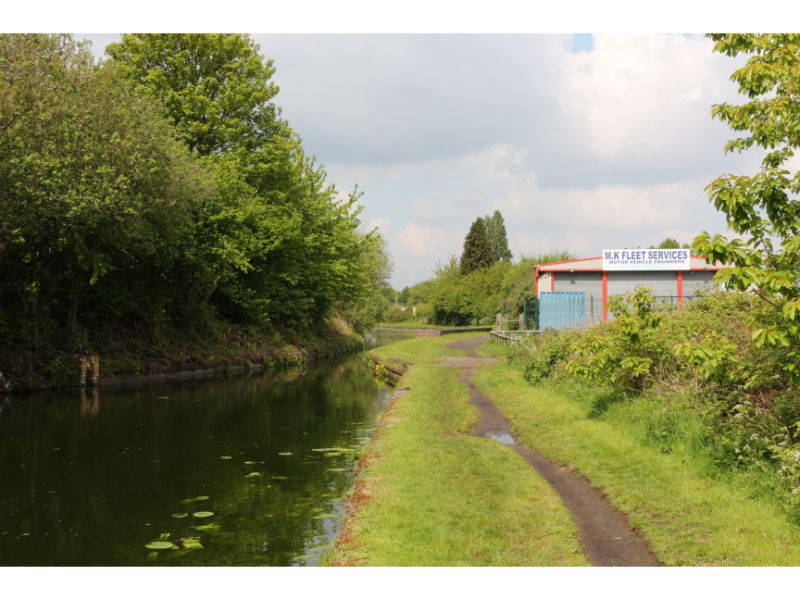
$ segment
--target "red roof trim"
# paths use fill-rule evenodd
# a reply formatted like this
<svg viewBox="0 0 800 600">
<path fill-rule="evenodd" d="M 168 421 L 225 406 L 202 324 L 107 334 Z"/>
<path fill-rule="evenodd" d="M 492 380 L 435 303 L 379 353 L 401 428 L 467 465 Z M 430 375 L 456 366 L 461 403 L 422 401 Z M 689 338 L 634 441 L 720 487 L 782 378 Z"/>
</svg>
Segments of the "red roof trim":
<svg viewBox="0 0 800 600">
<path fill-rule="evenodd" d="M 593 260 L 602 259 L 602 256 L 595 256 L 597 257 L 582 258 L 556 262 L 548 263 L 543 263 L 536 266 L 540 267 L 545 266 L 549 266 L 563 264 Z"/>
</svg>

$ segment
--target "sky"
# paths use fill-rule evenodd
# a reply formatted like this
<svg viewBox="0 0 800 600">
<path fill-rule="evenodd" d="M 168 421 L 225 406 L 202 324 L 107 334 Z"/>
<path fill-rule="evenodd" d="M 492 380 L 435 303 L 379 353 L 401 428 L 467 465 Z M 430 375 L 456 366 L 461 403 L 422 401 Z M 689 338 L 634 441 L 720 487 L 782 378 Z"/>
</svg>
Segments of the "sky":
<svg viewBox="0 0 800 600">
<path fill-rule="evenodd" d="M 725 220 L 706 199 L 704 187 L 722 173 L 751 173 L 757 168 L 758 154 L 723 156 L 723 145 L 732 135 L 728 127 L 710 117 L 712 103 L 742 101 L 728 76 L 744 61 L 712 53 L 712 42 L 702 35 L 474 34 L 254 34 L 264 56 L 273 60 L 280 91 L 275 100 L 305 146 L 326 168 L 329 179 L 343 195 L 356 185 L 363 193 L 363 228 L 377 227 L 386 240 L 393 264 L 392 286 L 398 289 L 433 276 L 435 267 L 462 253 L 464 238 L 474 218 L 499 210 L 503 214 L 514 259 L 564 249 L 580 256 L 596 256 L 604 248 L 656 245 L 667 236 L 689 243 L 700 231 L 725 232 Z M 79 34 L 92 40 L 95 55 L 101 57 L 106 44 L 119 38 L 113 34 Z"/>
</svg>

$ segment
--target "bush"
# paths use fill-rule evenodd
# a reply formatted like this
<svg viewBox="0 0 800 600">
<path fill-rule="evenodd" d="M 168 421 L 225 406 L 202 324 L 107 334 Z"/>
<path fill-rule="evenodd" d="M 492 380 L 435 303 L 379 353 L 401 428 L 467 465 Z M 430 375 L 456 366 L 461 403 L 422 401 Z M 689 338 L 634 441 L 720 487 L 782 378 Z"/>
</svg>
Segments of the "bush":
<svg viewBox="0 0 800 600">
<path fill-rule="evenodd" d="M 411 310 L 404 310 L 397 306 L 390 306 L 383 312 L 383 321 L 393 323 L 405 321 L 412 317 L 412 313 Z"/>
<path fill-rule="evenodd" d="M 535 384 L 550 376 L 558 364 L 569 356 L 572 346 L 580 334 L 576 331 L 560 332 L 553 330 L 549 330 L 537 335 L 532 335 L 512 344 L 510 359 L 519 361 L 522 366 L 525 379 L 531 384 Z"/>
<path fill-rule="evenodd" d="M 680 307 L 657 307 L 646 288 L 612 300 L 611 307 L 616 319 L 583 330 L 549 331 L 511 345 L 509 359 L 521 365 L 525 378 L 533 385 L 555 374 L 595 387 L 597 397 L 588 416 L 600 419 L 613 401 L 646 399 L 643 427 L 646 441 L 668 452 L 675 441 L 685 435 L 687 423 L 697 423 L 698 448 L 720 469 L 752 469 L 777 475 L 785 506 L 791 515 L 800 520 L 800 405 L 797 388 L 779 366 L 784 359 L 777 349 L 753 345 L 751 333 L 764 319 L 769 309 L 746 293 L 727 292 L 708 295 Z"/>
</svg>

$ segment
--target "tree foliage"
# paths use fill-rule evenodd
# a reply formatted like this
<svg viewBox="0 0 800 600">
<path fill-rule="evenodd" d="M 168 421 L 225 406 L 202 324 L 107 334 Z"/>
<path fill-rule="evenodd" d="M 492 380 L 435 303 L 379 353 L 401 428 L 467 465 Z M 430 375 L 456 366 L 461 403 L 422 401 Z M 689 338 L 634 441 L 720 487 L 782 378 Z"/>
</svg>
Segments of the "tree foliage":
<svg viewBox="0 0 800 600">
<path fill-rule="evenodd" d="M 250 37 L 237 34 L 123 34 L 121 42 L 108 44 L 106 53 L 123 68 L 127 76 L 144 90 L 160 100 L 188 147 L 204 155 L 242 149 L 251 151 L 261 147 L 278 122 L 278 111 L 272 101 L 280 89 L 271 79 L 275 71 L 272 60 L 264 61 L 259 53 L 259 47 Z"/>
<path fill-rule="evenodd" d="M 461 273 L 465 275 L 477 270 L 488 267 L 495 262 L 493 253 L 490 247 L 486 229 L 485 222 L 482 218 L 478 218 L 473 222 L 465 239 L 460 265 Z"/>
<path fill-rule="evenodd" d="M 337 200 L 337 190 L 326 182 L 326 172 L 303 149 L 300 141 L 271 101 L 279 89 L 271 80 L 274 70 L 271 61 L 262 61 L 258 47 L 249 36 L 234 34 L 140 34 L 123 36 L 122 42 L 110 46 L 108 52 L 140 89 L 162 101 L 186 143 L 213 165 L 221 188 L 228 190 L 217 209 L 235 222 L 242 235 L 224 249 L 238 255 L 237 272 L 216 274 L 218 292 L 213 299 L 228 318 L 306 327 L 332 313 L 360 303 L 375 303 L 374 286 L 384 286 L 389 269 L 384 246 L 376 231 L 363 235 L 357 232 L 360 194 L 356 189 L 343 201 Z M 363 306 L 350 315 L 362 322 L 370 310 Z M 208 218 L 218 220 L 214 212 Z"/>
<path fill-rule="evenodd" d="M 740 152 L 756 147 L 765 151 L 759 171 L 751 175 L 722 175 L 706 187 L 709 199 L 726 217 L 728 227 L 743 238 L 728 239 L 721 235 L 712 236 L 706 232 L 697 237 L 694 243 L 695 248 L 708 259 L 735 264 L 735 268 L 719 272 L 718 280 L 731 288 L 755 291 L 773 310 L 753 333 L 756 344 L 785 348 L 786 361 L 781 367 L 796 380 L 800 380 L 800 205 L 800 171 L 791 172 L 786 164 L 800 145 L 800 34 L 711 34 L 715 51 L 731 56 L 746 55 L 748 59 L 745 65 L 733 72 L 731 78 L 748 100 L 741 104 L 720 103 L 713 106 L 712 115 L 740 134 L 725 145 L 725 152 Z"/>
<path fill-rule="evenodd" d="M 111 50 L 116 58 L 96 65 L 88 49 L 67 35 L 0 35 L 0 336 L 4 346 L 49 342 L 65 351 L 88 351 L 95 329 L 143 328 L 154 333 L 162 324 L 197 324 L 212 318 L 270 328 L 312 328 L 338 313 L 362 329 L 377 319 L 375 310 L 391 268 L 382 239 L 376 232 L 360 232 L 358 189 L 343 198 L 326 181 L 325 170 L 304 152 L 299 139 L 270 102 L 278 89 L 270 81 L 273 70 L 247 36 L 127 36 Z"/>
<path fill-rule="evenodd" d="M 210 199 L 213 184 L 175 136 L 157 104 L 136 94 L 119 70 L 110 65 L 95 70 L 90 52 L 67 36 L 0 36 L 0 140 L 0 278 L 3 282 L 2 303 L 6 315 L 17 315 L 17 323 L 7 322 L 8 334 L 38 338 L 56 323 L 69 323 L 74 334 L 80 333 L 79 322 L 135 316 L 152 323 L 163 313 L 182 310 L 187 279 L 187 241 L 193 237 L 192 216 L 196 206 Z"/>
<path fill-rule="evenodd" d="M 456 260 L 452 258 L 449 264 L 439 267 L 435 279 L 411 287 L 409 296 L 422 298 L 431 304 L 431 317 L 434 323 L 445 325 L 485 325 L 494 323 L 495 315 L 499 312 L 513 317 L 522 311 L 524 301 L 533 298 L 535 293 L 535 264 L 570 259 L 574 257 L 571 253 L 563 251 L 535 257 L 524 257 L 519 262 L 499 261 L 486 268 L 463 275 Z"/>
<path fill-rule="evenodd" d="M 499 210 L 495 210 L 494 213 L 483 218 L 487 233 L 487 237 L 494 261 L 507 260 L 512 260 L 512 254 L 509 248 L 508 243 L 507 234 L 503 217 Z"/>
</svg>

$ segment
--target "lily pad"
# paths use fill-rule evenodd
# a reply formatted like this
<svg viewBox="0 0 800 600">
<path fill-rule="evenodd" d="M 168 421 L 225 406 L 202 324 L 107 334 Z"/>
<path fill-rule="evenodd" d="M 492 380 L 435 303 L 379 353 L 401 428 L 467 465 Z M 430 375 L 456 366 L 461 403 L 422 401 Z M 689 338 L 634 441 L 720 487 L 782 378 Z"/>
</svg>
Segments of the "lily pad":
<svg viewBox="0 0 800 600">
<path fill-rule="evenodd" d="M 330 458 L 331 457 L 336 457 L 341 456 L 341 452 L 327 452 L 329 453 L 324 453 L 323 456 L 326 457 Z"/>
<path fill-rule="evenodd" d="M 149 543 L 145 547 L 151 550 L 160 550 L 177 549 L 176 545 L 166 540 L 158 540 Z"/>
<path fill-rule="evenodd" d="M 286 476 L 272 476 L 272 479 L 275 480 L 288 480 L 288 477 Z"/>
<path fill-rule="evenodd" d="M 209 499 L 209 496 L 199 496 L 182 500 L 182 504 L 192 504 L 192 503 L 204 501 Z"/>
<path fill-rule="evenodd" d="M 320 452 L 324 453 L 327 452 L 338 451 L 339 449 L 340 448 L 333 447 L 331 448 L 315 448 L 310 450 L 313 452 Z"/>
<path fill-rule="evenodd" d="M 199 538 L 191 537 L 181 538 L 182 545 L 186 549 L 204 549 L 200 542 Z"/>
<path fill-rule="evenodd" d="M 256 462 L 251 460 L 247 460 L 242 463 L 246 465 L 251 465 L 256 464 Z"/>
<path fill-rule="evenodd" d="M 326 514 L 321 514 L 313 516 L 312 519 L 318 520 L 321 519 L 325 519 L 334 518 L 337 516 L 336 515 L 329 513 L 324 513 Z"/>
<path fill-rule="evenodd" d="M 197 518 L 206 518 L 210 517 L 214 515 L 214 513 L 210 511 L 198 511 L 193 513 L 193 516 Z"/>
<path fill-rule="evenodd" d="M 232 458 L 232 456 L 227 455 L 223 455 L 219 457 L 221 461 L 222 460 L 231 460 Z"/>
<path fill-rule="evenodd" d="M 330 468 L 326 470 L 332 472 L 343 472 L 349 470 L 345 468 Z"/>
<path fill-rule="evenodd" d="M 260 477 L 263 475 L 259 472 L 250 472 L 243 477 L 247 478 L 251 478 Z"/>
<path fill-rule="evenodd" d="M 292 452 L 286 451 L 284 452 L 279 452 L 278 455 L 281 456 L 292 456 Z"/>
<path fill-rule="evenodd" d="M 186 518 L 188 515 L 188 513 L 174 513 L 173 512 L 172 517 L 178 519 Z"/>
<path fill-rule="evenodd" d="M 218 524 L 214 523 L 209 523 L 207 524 L 201 525 L 197 525 L 193 526 L 193 529 L 200 531 L 211 531 L 219 529 L 220 527 Z"/>
</svg>

